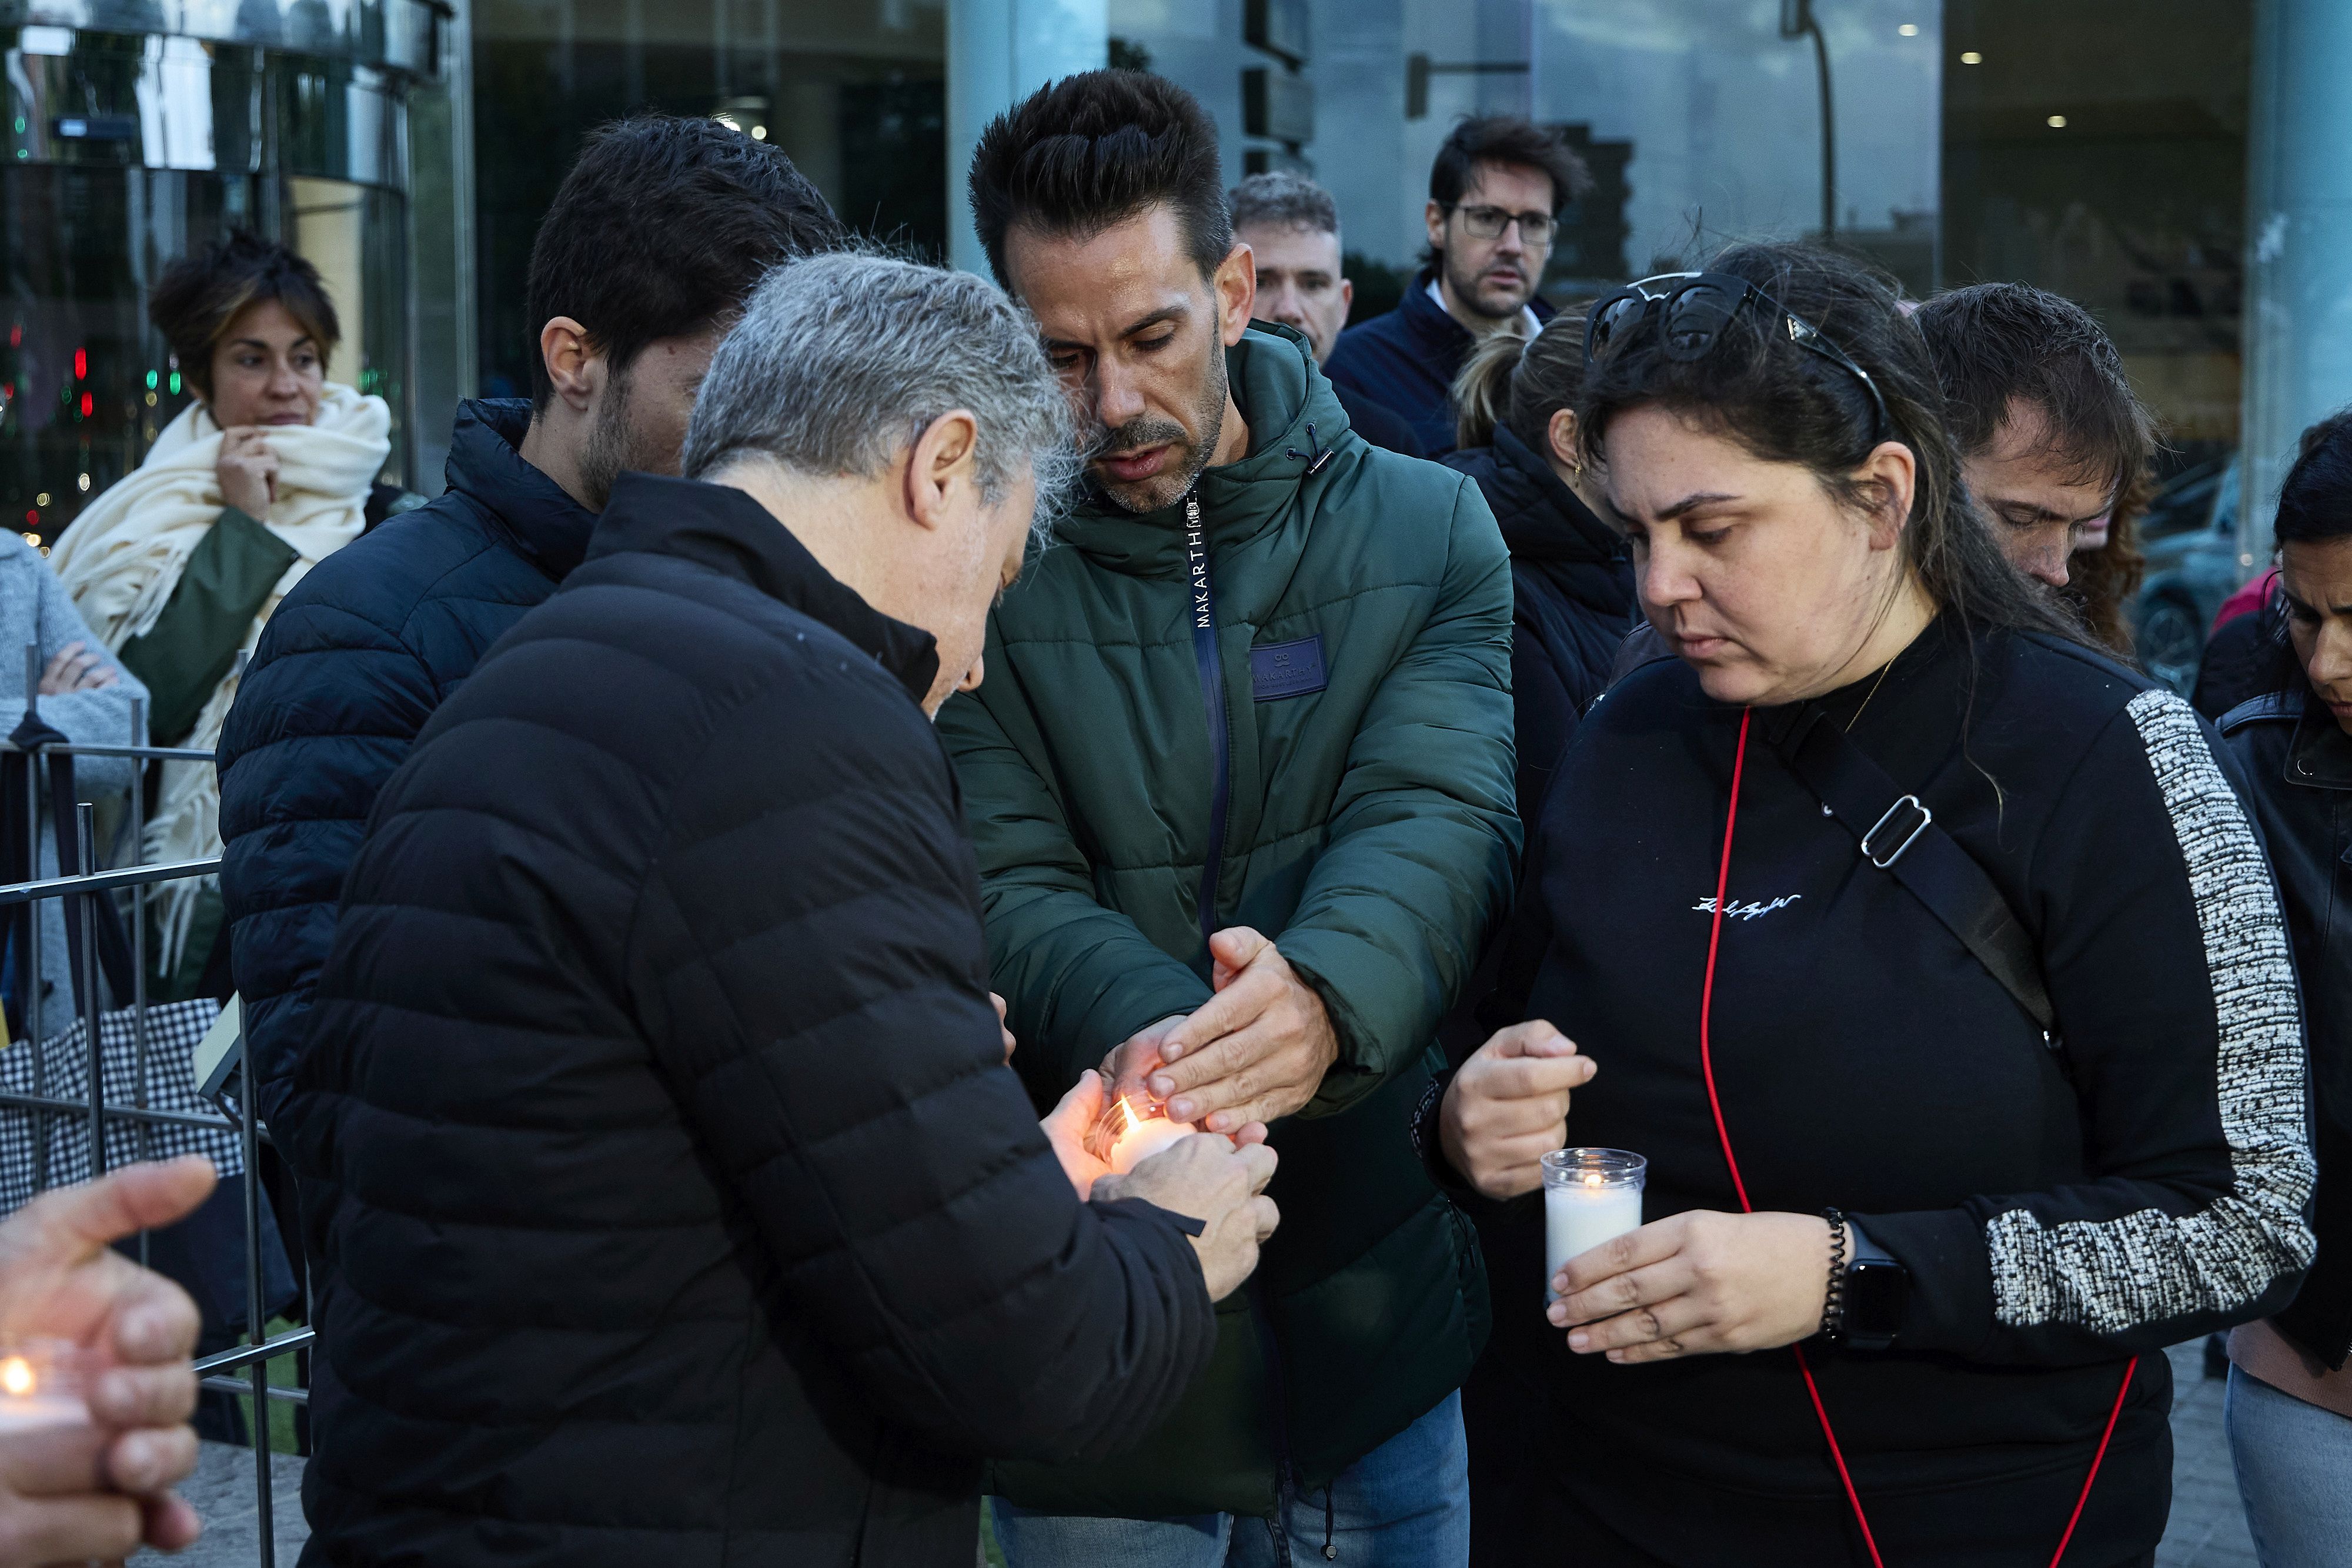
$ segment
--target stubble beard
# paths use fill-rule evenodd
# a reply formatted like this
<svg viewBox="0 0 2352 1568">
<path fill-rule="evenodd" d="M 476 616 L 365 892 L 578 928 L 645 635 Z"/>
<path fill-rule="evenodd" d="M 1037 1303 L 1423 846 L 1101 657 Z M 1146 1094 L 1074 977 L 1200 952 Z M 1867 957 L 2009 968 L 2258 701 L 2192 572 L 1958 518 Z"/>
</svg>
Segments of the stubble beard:
<svg viewBox="0 0 2352 1568">
<path fill-rule="evenodd" d="M 1201 434 L 1194 440 L 1175 422 L 1144 415 L 1114 431 L 1105 432 L 1088 446 L 1088 464 L 1106 455 L 1163 444 L 1178 446 L 1182 457 L 1179 465 L 1135 484 L 1118 484 L 1096 476 L 1102 491 L 1125 512 L 1139 515 L 1158 510 L 1177 502 L 1190 490 L 1219 446 L 1229 390 L 1223 345 L 1213 340 L 1202 396 L 1195 409 L 1195 424 Z"/>
<path fill-rule="evenodd" d="M 625 370 L 611 376 L 583 450 L 578 469 L 583 501 L 591 510 L 601 512 L 608 504 L 612 486 L 621 471 L 643 465 L 636 461 L 634 436 L 628 422 L 631 382 Z"/>
<path fill-rule="evenodd" d="M 1475 314 L 1490 320 L 1501 322 L 1517 316 L 1533 296 L 1532 280 L 1528 280 L 1521 285 L 1524 290 L 1507 303 L 1496 305 L 1482 289 L 1483 272 L 1465 277 L 1458 270 L 1454 251 L 1444 252 L 1443 263 L 1450 292 Z"/>
</svg>

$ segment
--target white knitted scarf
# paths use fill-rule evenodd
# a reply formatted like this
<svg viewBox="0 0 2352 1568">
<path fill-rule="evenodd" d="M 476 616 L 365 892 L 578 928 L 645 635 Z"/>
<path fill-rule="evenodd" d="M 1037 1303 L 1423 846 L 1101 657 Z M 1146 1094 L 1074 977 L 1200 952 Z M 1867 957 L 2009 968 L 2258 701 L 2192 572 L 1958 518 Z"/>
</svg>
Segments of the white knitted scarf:
<svg viewBox="0 0 2352 1568">
<path fill-rule="evenodd" d="M 90 628 L 110 652 L 152 628 L 179 582 L 190 555 L 226 507 L 215 473 L 223 433 L 202 404 L 193 403 L 162 433 L 141 466 L 83 510 L 55 544 L 48 560 Z M 241 643 L 248 653 L 281 598 L 317 563 L 361 534 L 370 489 L 388 457 L 389 411 L 383 399 L 332 383 L 324 388 L 315 424 L 271 428 L 267 441 L 279 460 L 276 501 L 261 523 L 299 554 L 276 584 Z M 205 858 L 221 853 L 217 773 L 210 764 L 165 763 L 156 813 L 146 828 L 145 853 L 157 862 Z M 158 972 L 170 973 L 179 963 L 200 888 L 217 885 L 211 878 L 169 882 L 153 890 L 161 919 Z M 184 747 L 215 749 L 239 683 L 234 669 L 206 700 Z"/>
</svg>

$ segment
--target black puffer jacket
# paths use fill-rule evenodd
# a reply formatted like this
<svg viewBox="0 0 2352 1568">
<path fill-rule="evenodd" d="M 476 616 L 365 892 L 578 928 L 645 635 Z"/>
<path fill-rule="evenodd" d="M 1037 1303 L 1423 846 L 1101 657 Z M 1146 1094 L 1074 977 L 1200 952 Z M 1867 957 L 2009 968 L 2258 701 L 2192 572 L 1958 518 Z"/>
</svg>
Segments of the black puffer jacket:
<svg viewBox="0 0 2352 1568">
<path fill-rule="evenodd" d="M 1443 462 L 1475 480 L 1496 517 L 1510 554 L 1514 593 L 1512 673 L 1517 748 L 1517 799 L 1523 821 L 1538 820 L 1544 791 L 1584 711 L 1607 686 L 1613 662 L 1635 619 L 1633 571 L 1624 540 L 1574 494 L 1538 455 L 1509 430 L 1497 424 L 1491 446 L 1452 452 Z"/>
<path fill-rule="evenodd" d="M 339 1280 L 324 1304 L 320 1343 L 343 1393 L 305 1477 L 309 1563 L 824 1564 L 970 1566 L 976 1540 L 980 1455 L 1097 1455 L 1161 1416 L 1208 1357 L 1215 1328 L 1197 1261 L 1176 1219 L 1144 1204 L 1080 1205 L 1003 1056 L 988 995 L 976 874 L 949 760 L 918 704 L 938 665 L 929 637 L 874 612 L 740 491 L 632 475 L 616 485 L 584 562 L 439 711 L 382 796 L 352 872 L 295 1085 L 293 1158 L 333 1197 L 305 1218 Z"/>
<path fill-rule="evenodd" d="M 284 1097 L 310 1018 L 312 987 L 334 937 L 336 902 L 375 798 L 438 705 L 468 675 L 485 651 L 580 562 L 596 517 L 519 454 L 531 413 L 527 402 L 481 402 L 461 404 L 454 427 L 445 494 L 334 553 L 302 579 L 275 612 L 243 676 L 218 748 L 224 854 L 222 891 L 247 1049 L 257 1070 L 261 1114 L 283 1135 Z"/>
<path fill-rule="evenodd" d="M 2274 1317 L 2274 1326 L 2333 1368 L 2342 1368 L 2352 1353 L 2352 739 L 2305 690 L 2252 700 L 2227 714 L 2220 727 L 2241 765 L 2252 805 L 2263 828 L 2301 981 L 2315 1103 L 2314 1142 L 2319 1170 L 2313 1224 L 2320 1250 L 2294 1301 Z"/>
</svg>

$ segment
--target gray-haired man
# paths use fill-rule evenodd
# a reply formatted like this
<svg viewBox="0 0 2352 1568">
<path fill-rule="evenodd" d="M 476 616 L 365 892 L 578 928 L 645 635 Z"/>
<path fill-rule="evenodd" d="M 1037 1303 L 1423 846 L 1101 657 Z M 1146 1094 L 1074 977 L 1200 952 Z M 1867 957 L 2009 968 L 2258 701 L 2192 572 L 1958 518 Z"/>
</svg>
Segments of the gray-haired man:
<svg viewBox="0 0 2352 1568">
<path fill-rule="evenodd" d="M 1294 172 L 1272 172 L 1248 176 L 1228 194 L 1228 204 L 1234 238 L 1252 249 L 1256 287 L 1255 316 L 1297 329 L 1307 338 L 1317 361 L 1327 361 L 1353 307 L 1353 284 L 1344 277 L 1339 217 L 1335 199 L 1319 184 Z M 1370 444 L 1410 455 L 1423 455 L 1423 446 L 1407 422 L 1378 402 L 1334 386 L 1352 429 Z"/>
<path fill-rule="evenodd" d="M 983 616 L 1019 564 L 1037 499 L 1068 466 L 1065 404 L 1026 318 L 986 281 L 875 256 L 824 256 L 772 276 L 712 361 L 686 442 L 684 480 L 623 475 L 578 570 L 515 628 L 435 717 L 380 800 L 351 877 L 296 1090 L 295 1159 L 336 1196 L 313 1235 L 340 1278 L 320 1331 L 345 1398 L 305 1478 L 312 1562 L 971 1565 L 982 1456 L 1096 1453 L 1166 1413 L 1210 1354 L 1213 1300 L 1236 1288 L 1273 1225 L 1270 1150 L 1193 1135 L 1123 1177 L 1107 1176 L 1080 1141 L 1102 1106 L 1100 1082 L 1082 1082 L 1041 1127 L 1003 1056 L 953 771 L 927 718 L 953 688 L 978 684 Z"/>
</svg>

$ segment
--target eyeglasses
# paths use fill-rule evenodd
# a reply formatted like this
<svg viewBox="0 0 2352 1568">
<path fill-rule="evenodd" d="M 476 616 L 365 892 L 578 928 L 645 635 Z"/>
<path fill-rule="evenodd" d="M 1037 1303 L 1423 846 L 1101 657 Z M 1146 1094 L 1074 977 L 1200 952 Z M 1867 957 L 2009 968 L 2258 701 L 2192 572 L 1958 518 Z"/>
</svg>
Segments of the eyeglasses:
<svg viewBox="0 0 2352 1568">
<path fill-rule="evenodd" d="M 1512 223 L 1517 223 L 1523 243 L 1531 246 L 1548 246 L 1558 225 L 1550 214 L 1533 211 L 1515 214 L 1496 206 L 1483 205 L 1455 206 L 1452 210 L 1459 214 L 1465 232 L 1470 237 L 1484 240 L 1498 239 Z"/>
<path fill-rule="evenodd" d="M 1662 314 L 1661 350 L 1671 361 L 1692 362 L 1707 354 L 1744 308 L 1752 302 L 1763 314 L 1771 330 L 1836 365 L 1857 380 L 1870 395 L 1876 419 L 1873 440 L 1883 438 L 1895 428 L 1883 396 L 1869 374 L 1818 329 L 1746 280 L 1727 274 L 1681 271 L 1639 280 L 1601 299 L 1588 315 L 1584 348 L 1589 364 L 1654 312 Z"/>
</svg>

